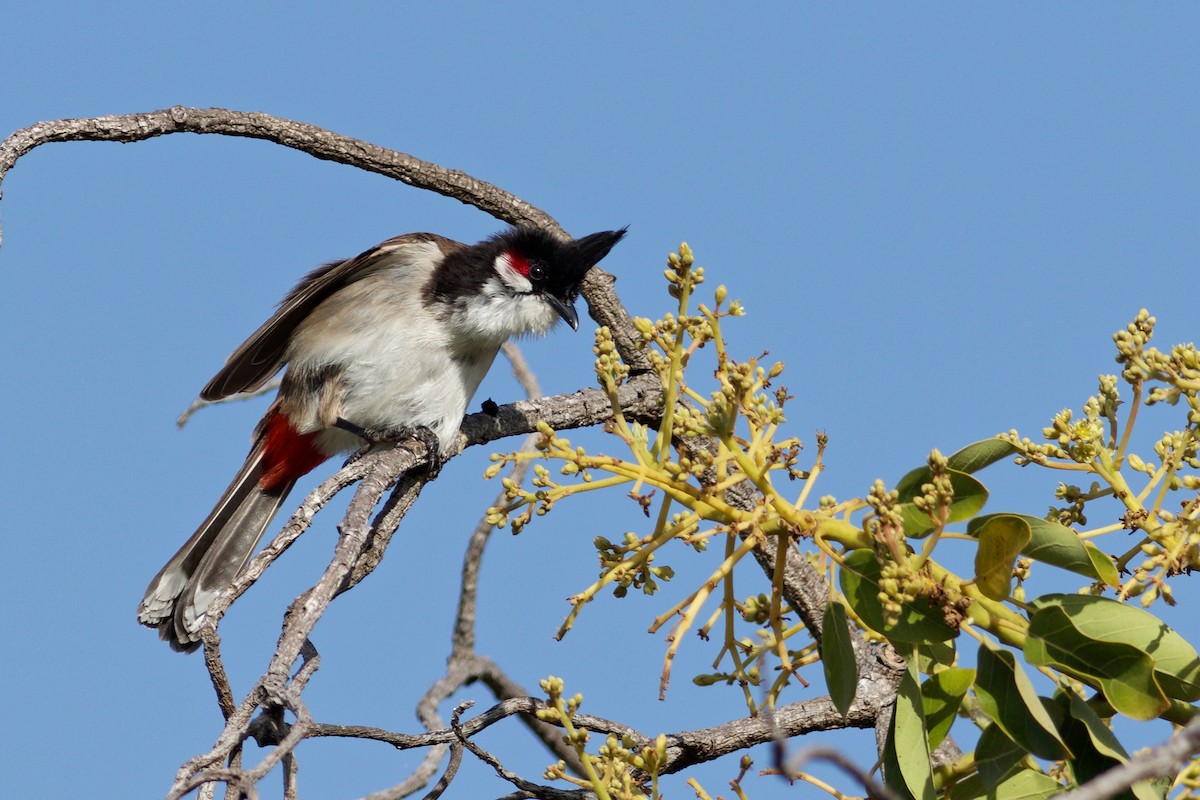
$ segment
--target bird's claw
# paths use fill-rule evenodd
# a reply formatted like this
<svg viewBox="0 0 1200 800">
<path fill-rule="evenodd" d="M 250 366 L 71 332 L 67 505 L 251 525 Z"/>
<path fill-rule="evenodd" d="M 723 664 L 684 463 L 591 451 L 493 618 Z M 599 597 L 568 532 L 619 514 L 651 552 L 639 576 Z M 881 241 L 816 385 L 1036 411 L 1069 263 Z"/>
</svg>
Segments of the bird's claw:
<svg viewBox="0 0 1200 800">
<path fill-rule="evenodd" d="M 439 437 L 428 427 L 424 426 L 399 428 L 388 430 L 376 430 L 366 429 L 340 417 L 334 423 L 334 427 L 347 431 L 363 439 L 371 445 L 400 442 L 406 439 L 414 439 L 424 444 L 428 456 L 431 474 L 436 474 L 441 468 L 441 451 Z"/>
</svg>

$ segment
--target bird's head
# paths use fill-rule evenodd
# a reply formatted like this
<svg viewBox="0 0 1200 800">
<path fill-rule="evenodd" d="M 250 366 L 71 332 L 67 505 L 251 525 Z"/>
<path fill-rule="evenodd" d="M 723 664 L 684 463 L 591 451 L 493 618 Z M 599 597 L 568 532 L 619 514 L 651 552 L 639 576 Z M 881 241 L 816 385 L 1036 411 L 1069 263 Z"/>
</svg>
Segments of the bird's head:
<svg viewBox="0 0 1200 800">
<path fill-rule="evenodd" d="M 602 260 L 625 233 L 625 229 L 595 233 L 575 240 L 560 240 L 544 230 L 522 226 L 507 230 L 447 258 L 428 290 L 465 334 L 488 340 L 502 340 L 514 335 L 546 333 L 560 318 L 577 331 L 578 315 L 574 307 L 585 275 L 590 267 Z"/>
<path fill-rule="evenodd" d="M 492 241 L 498 248 L 493 265 L 499 280 L 516 297 L 537 298 L 574 329 L 578 329 L 578 316 L 574 307 L 585 273 L 605 257 L 616 243 L 624 236 L 626 229 L 594 233 L 576 240 L 560 241 L 543 230 L 529 227 L 518 227 L 495 236 Z"/>
</svg>

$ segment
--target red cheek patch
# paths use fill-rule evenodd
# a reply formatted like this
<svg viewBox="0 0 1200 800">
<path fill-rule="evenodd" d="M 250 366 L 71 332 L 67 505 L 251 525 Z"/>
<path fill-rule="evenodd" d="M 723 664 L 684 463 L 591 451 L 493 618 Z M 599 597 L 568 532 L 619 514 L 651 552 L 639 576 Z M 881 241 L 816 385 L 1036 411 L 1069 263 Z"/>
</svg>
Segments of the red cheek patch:
<svg viewBox="0 0 1200 800">
<path fill-rule="evenodd" d="M 530 266 L 528 259 L 519 253 L 511 250 L 506 253 L 510 264 L 515 271 L 522 276 L 527 278 L 529 274 Z"/>
</svg>

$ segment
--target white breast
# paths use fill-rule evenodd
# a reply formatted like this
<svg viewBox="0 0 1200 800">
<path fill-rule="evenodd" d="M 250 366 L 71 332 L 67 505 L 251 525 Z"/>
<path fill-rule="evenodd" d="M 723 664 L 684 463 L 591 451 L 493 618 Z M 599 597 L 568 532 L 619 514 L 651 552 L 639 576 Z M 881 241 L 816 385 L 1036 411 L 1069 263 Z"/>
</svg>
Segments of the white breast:
<svg viewBox="0 0 1200 800">
<path fill-rule="evenodd" d="M 486 283 L 478 295 L 433 312 L 424 307 L 424 287 L 432 266 L 441 255 L 434 243 L 406 247 L 389 266 L 348 285 L 319 305 L 294 331 L 287 353 L 290 368 L 317 375 L 330 366 L 341 377 L 341 417 L 361 428 L 375 430 L 427 427 L 435 433 L 444 451 L 450 447 L 472 397 L 490 367 L 501 344 L 512 335 L 546 333 L 558 317 L 546 301 L 536 294 L 513 295 L 496 277 Z M 322 435 L 321 446 L 331 452 L 357 446 L 359 440 L 339 430 Z M 294 422 L 302 431 L 322 429 L 315 402 Z"/>
<path fill-rule="evenodd" d="M 373 430 L 427 427 L 435 432 L 443 449 L 450 447 L 468 404 L 504 339 L 474 342 L 468 351 L 455 356 L 450 328 L 422 306 L 422 291 L 428 263 L 435 261 L 436 244 L 429 245 L 435 252 L 406 252 L 403 260 L 349 285 L 317 307 L 295 331 L 287 351 L 290 367 L 316 371 L 333 365 L 341 377 L 341 417 L 360 427 Z M 354 437 L 327 437 L 332 450 L 357 446 Z M 321 427 L 313 411 L 312 419 L 293 421 L 312 431 Z"/>
</svg>

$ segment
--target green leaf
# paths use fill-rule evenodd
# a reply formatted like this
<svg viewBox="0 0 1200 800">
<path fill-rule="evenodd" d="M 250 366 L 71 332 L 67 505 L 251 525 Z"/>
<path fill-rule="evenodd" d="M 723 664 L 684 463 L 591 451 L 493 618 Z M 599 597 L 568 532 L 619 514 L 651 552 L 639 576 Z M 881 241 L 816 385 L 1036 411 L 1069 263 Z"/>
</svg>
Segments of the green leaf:
<svg viewBox="0 0 1200 800">
<path fill-rule="evenodd" d="M 923 704 L 916 663 L 911 659 L 899 686 L 890 727 L 886 749 L 890 751 L 890 760 L 885 753 L 885 781 L 887 785 L 916 800 L 934 800 L 935 795 L 928 740 L 923 712 Z"/>
<path fill-rule="evenodd" d="M 955 718 L 963 698 L 975 679 L 975 669 L 949 668 L 936 673 L 929 678 L 922 684 L 921 693 L 930 749 L 936 749 L 946 737 Z"/>
<path fill-rule="evenodd" d="M 971 775 L 964 780 L 954 784 L 954 800 L 1048 800 L 1062 791 L 1063 787 L 1052 778 L 1035 770 L 1026 769 L 1017 771 L 1001 784 L 987 783 L 978 775 Z"/>
<path fill-rule="evenodd" d="M 1013 567 L 1017 556 L 1030 541 L 1032 535 L 1030 525 L 1018 515 L 998 514 L 989 517 L 976 534 L 979 540 L 975 561 L 975 582 L 984 596 L 996 601 L 1003 601 L 1011 591 Z"/>
<path fill-rule="evenodd" d="M 1034 604 L 1037 611 L 1031 619 L 1031 629 L 1039 614 L 1050 607 L 1060 607 L 1079 634 L 1089 640 L 1126 644 L 1148 655 L 1152 660 L 1156 679 L 1168 697 L 1189 702 L 1200 700 L 1200 655 L 1191 644 L 1157 617 L 1143 609 L 1103 597 L 1058 594 L 1039 597 Z"/>
<path fill-rule="evenodd" d="M 1024 648 L 1027 660 L 1035 666 L 1051 666 L 1100 688 L 1106 698 L 1116 710 L 1135 719 L 1146 720 L 1155 718 L 1169 707 L 1170 703 L 1155 678 L 1154 661 L 1150 655 L 1127 643 L 1090 638 L 1077 628 L 1063 608 L 1051 605 L 1036 611 L 1030 623 Z"/>
<path fill-rule="evenodd" d="M 1036 693 L 1029 679 L 1017 662 L 1014 654 L 985 639 L 979 649 L 975 687 L 981 708 L 1010 739 L 1038 757 L 1055 760 L 1070 757 L 1070 751 L 1057 732 L 1055 725 Z"/>
<path fill-rule="evenodd" d="M 998 786 L 992 795 L 997 800 L 1043 800 L 1058 794 L 1064 789 L 1059 783 L 1043 773 L 1032 769 L 1024 769 L 1019 771 Z"/>
<path fill-rule="evenodd" d="M 1115 572 L 1112 561 L 1091 546 L 1107 566 L 1097 564 L 1094 556 L 1075 531 L 1059 523 L 1027 515 L 1013 514 L 1002 514 L 1020 518 L 1028 524 L 1031 532 L 1031 539 L 1021 550 L 1022 554 L 1037 561 L 1066 569 L 1094 580 L 1108 581 L 1108 571 Z M 990 520 L 1002 515 L 992 514 L 978 517 L 968 522 L 967 533 L 976 537 Z"/>
<path fill-rule="evenodd" d="M 1000 783 L 1028 754 L 1026 749 L 1005 735 L 997 724 L 991 724 L 984 727 L 976 745 L 975 756 L 976 767 L 985 785 L 994 786 Z"/>
<path fill-rule="evenodd" d="M 906 535 L 917 538 L 931 531 L 934 527 L 927 513 L 918 509 L 912 502 L 914 497 L 921 495 L 921 486 L 932 481 L 932 471 L 927 467 L 921 467 L 911 471 L 901 478 L 896 487 L 901 502 L 896 510 L 901 514 Z M 967 473 L 949 469 L 948 473 L 954 497 L 951 503 L 948 522 L 956 522 L 969 519 L 979 513 L 986 502 L 988 493 L 984 485 Z"/>
<path fill-rule="evenodd" d="M 1064 720 L 1060 730 L 1075 756 L 1068 764 L 1076 785 L 1082 785 L 1106 770 L 1128 762 L 1128 755 L 1115 736 L 1091 707 L 1073 692 L 1060 690 L 1054 699 L 1064 714 Z M 1124 800 L 1163 800 L 1149 781 L 1140 781 L 1129 790 L 1115 796 Z"/>
<path fill-rule="evenodd" d="M 958 635 L 958 630 L 946 624 L 942 611 L 922 597 L 904 606 L 895 625 L 886 626 L 883 605 L 879 598 L 881 568 L 872 551 L 857 550 L 845 557 L 840 575 L 840 584 L 847 603 L 866 625 L 895 642 L 916 643 L 931 641 L 946 641 Z"/>
<path fill-rule="evenodd" d="M 894 724 L 895 719 L 893 714 L 892 724 L 889 728 L 888 735 L 881 756 L 882 773 L 884 785 L 890 789 L 892 793 L 902 800 L 915 800 L 914 796 L 908 789 L 900 769 L 896 751 Z"/>
<path fill-rule="evenodd" d="M 1085 549 L 1098 578 L 1107 585 L 1114 588 L 1120 588 L 1120 575 L 1112 558 L 1102 552 L 1092 542 L 1083 542 Z"/>
<path fill-rule="evenodd" d="M 957 652 L 953 641 L 943 642 L 933 640 L 919 643 L 917 647 L 917 656 L 919 669 L 924 673 L 931 674 L 941 667 L 951 667 L 957 662 Z"/>
<path fill-rule="evenodd" d="M 1064 790 L 1063 786 L 1039 771 L 1031 769 L 1021 769 L 999 784 L 986 783 L 979 774 L 972 775 L 954 785 L 951 796 L 956 800 L 1047 800 Z"/>
<path fill-rule="evenodd" d="M 845 607 L 838 601 L 830 599 L 824 613 L 820 650 L 826 681 L 832 702 L 841 715 L 845 716 L 854 700 L 858 676 L 856 659 L 851 639 Z"/>
<path fill-rule="evenodd" d="M 948 467 L 957 471 L 967 473 L 973 473 L 1009 456 L 1014 455 L 1018 452 L 1014 446 L 1003 440 L 996 438 L 992 438 L 975 442 L 964 447 L 948 457 L 947 462 Z"/>
</svg>

